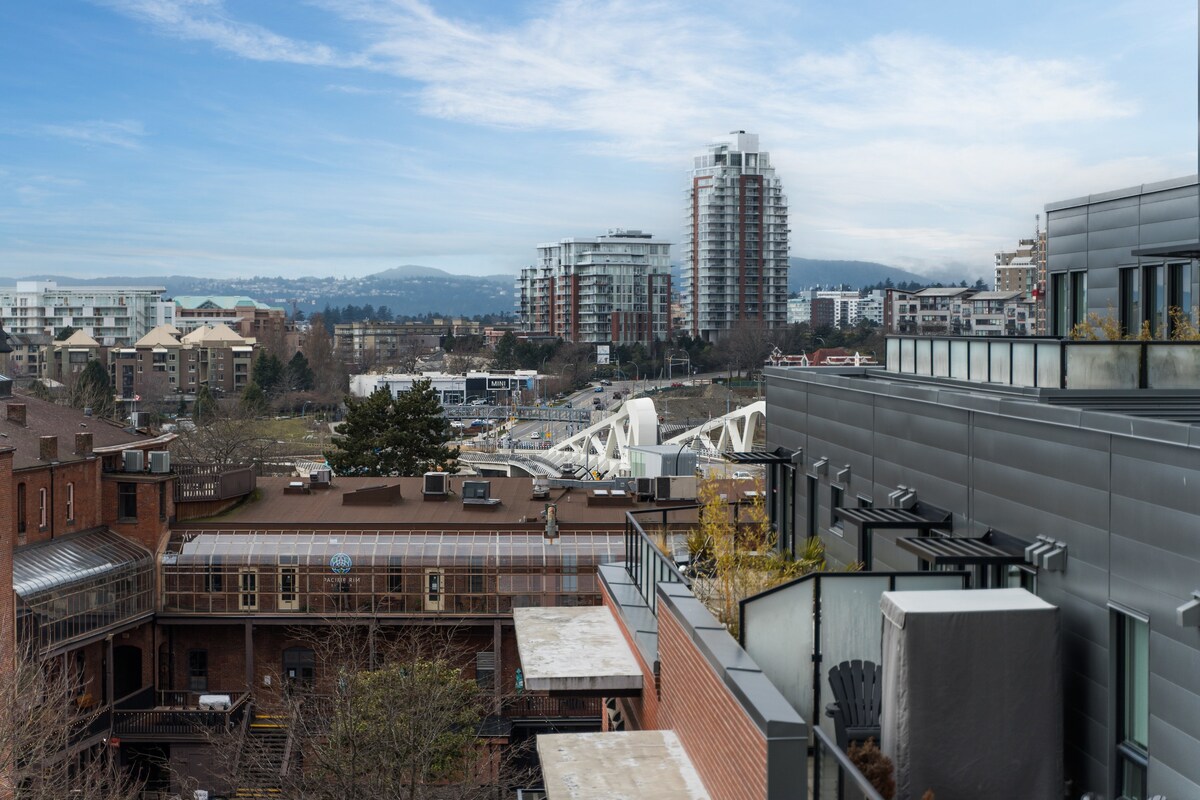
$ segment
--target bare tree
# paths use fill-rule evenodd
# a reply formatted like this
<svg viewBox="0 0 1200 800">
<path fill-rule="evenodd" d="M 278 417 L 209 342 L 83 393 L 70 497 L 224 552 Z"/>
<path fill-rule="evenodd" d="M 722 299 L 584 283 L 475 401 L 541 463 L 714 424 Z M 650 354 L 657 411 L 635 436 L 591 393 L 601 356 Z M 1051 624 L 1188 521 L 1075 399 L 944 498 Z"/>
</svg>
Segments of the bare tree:
<svg viewBox="0 0 1200 800">
<path fill-rule="evenodd" d="M 275 731 L 235 730 L 213 740 L 220 771 L 231 777 L 230 790 L 275 790 L 292 800 L 340 800 L 351 797 L 396 798 L 406 800 L 477 800 L 495 796 L 497 787 L 523 778 L 515 768 L 515 749 L 502 750 L 480 732 L 495 702 L 494 695 L 461 672 L 471 653 L 454 643 L 453 631 L 442 634 L 426 629 L 383 629 L 377 625 L 332 621 L 326 626 L 292 632 L 312 651 L 312 674 L 280 675 L 255 696 L 256 713 L 272 722 Z"/>
<path fill-rule="evenodd" d="M 722 359 L 731 371 L 752 373 L 762 367 L 771 347 L 768 337 L 768 330 L 761 322 L 751 319 L 745 319 L 738 322 L 721 338 L 718 347 Z"/>
<path fill-rule="evenodd" d="M 10 797 L 16 800 L 61 800 L 66 797 L 87 800 L 129 800 L 138 796 L 141 787 L 115 764 L 103 744 L 85 748 L 78 747 L 94 732 L 101 729 L 98 706 L 91 702 L 89 687 L 80 684 L 63 659 L 43 659 L 31 648 L 18 646 L 9 669 L 0 670 L 0 692 L 5 700 L 0 706 L 0 797 Z"/>
<path fill-rule="evenodd" d="M 188 429 L 180 429 L 178 438 L 170 444 L 175 457 L 185 462 L 210 464 L 223 468 L 268 460 L 278 452 L 278 446 L 273 438 L 262 435 L 261 425 L 250 412 L 238 407 L 228 410 L 218 410 L 206 416 L 201 423 Z"/>
</svg>

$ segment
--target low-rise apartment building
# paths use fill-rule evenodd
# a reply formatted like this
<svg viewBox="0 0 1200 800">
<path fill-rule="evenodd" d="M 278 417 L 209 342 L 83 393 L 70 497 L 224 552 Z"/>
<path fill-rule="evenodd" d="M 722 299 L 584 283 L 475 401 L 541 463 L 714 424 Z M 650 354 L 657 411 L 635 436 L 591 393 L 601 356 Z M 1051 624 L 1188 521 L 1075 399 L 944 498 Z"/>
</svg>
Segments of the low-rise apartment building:
<svg viewBox="0 0 1200 800">
<path fill-rule="evenodd" d="M 57 335 L 65 326 L 81 330 L 104 346 L 128 346 L 157 326 L 173 323 L 176 308 L 172 301 L 164 298 L 165 287 L 61 287 L 54 281 L 18 281 L 14 287 L 0 287 L 0 323 L 10 334 L 40 334 Z"/>
</svg>

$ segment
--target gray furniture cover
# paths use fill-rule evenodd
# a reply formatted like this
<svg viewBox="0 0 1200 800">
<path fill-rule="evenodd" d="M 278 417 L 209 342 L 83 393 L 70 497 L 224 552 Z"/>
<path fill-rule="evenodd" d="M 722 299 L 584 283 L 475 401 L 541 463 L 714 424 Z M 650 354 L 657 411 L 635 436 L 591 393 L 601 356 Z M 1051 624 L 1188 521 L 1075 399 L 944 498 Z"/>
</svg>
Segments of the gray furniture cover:
<svg viewBox="0 0 1200 800">
<path fill-rule="evenodd" d="M 1062 677 L 1059 610 L 1023 589 L 884 592 L 880 603 L 883 613 L 883 670 L 882 749 L 896 763 L 896 800 L 917 800 L 930 788 L 938 798 L 982 800 L 1061 800 L 1063 789 Z"/>
</svg>

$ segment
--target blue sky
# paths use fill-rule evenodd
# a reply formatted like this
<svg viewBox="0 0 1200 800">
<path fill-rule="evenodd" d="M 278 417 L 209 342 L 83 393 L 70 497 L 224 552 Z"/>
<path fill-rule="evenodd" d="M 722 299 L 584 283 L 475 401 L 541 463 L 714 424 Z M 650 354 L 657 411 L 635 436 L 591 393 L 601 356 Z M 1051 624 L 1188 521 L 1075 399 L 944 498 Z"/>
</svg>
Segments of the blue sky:
<svg viewBox="0 0 1200 800">
<path fill-rule="evenodd" d="M 74 275 L 360 275 L 408 262 L 479 274 L 514 271 L 532 260 L 536 243 L 628 226 L 680 241 L 687 168 L 712 137 L 735 128 L 760 133 L 790 196 L 793 256 L 874 260 L 933 274 L 989 275 L 994 252 L 1030 235 L 1044 203 L 1197 171 L 1197 7 L 1193 0 L 1056 2 L 990 1 L 741 2 L 585 0 L 531 2 L 383 0 L 51 0 L 7 3 L 0 10 L 0 278 L 46 273 Z"/>
</svg>

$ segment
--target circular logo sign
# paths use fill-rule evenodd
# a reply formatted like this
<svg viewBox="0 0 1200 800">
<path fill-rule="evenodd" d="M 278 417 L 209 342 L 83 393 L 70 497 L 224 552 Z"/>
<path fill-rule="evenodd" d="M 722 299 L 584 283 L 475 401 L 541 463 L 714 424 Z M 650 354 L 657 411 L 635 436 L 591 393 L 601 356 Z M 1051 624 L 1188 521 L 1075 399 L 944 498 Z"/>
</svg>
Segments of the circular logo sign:
<svg viewBox="0 0 1200 800">
<path fill-rule="evenodd" d="M 342 553 L 337 553 L 330 558 L 330 567 L 335 574 L 346 574 L 352 569 L 352 561 L 349 555 Z"/>
</svg>

